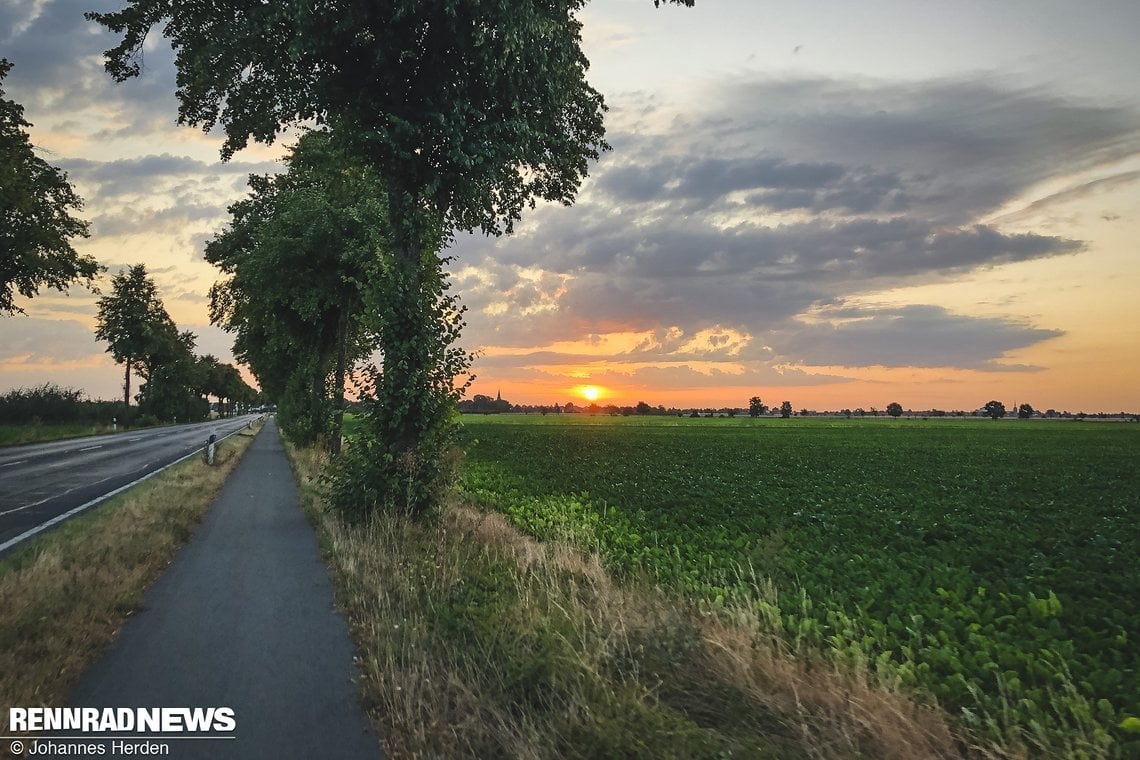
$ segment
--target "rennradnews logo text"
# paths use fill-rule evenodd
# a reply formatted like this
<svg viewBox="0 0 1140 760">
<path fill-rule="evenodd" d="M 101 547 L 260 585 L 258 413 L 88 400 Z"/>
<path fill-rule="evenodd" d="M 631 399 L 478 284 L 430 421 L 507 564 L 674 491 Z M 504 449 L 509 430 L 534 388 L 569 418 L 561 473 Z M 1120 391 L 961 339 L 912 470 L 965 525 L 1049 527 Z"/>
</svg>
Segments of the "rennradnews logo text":
<svg viewBox="0 0 1140 760">
<path fill-rule="evenodd" d="M 10 731 L 77 731 L 86 733 L 133 732 L 177 733 L 194 732 L 233 732 L 236 727 L 234 709 L 226 707 L 191 708 L 187 707 L 139 708 L 81 708 L 17 707 L 8 710 L 8 727 Z"/>
</svg>

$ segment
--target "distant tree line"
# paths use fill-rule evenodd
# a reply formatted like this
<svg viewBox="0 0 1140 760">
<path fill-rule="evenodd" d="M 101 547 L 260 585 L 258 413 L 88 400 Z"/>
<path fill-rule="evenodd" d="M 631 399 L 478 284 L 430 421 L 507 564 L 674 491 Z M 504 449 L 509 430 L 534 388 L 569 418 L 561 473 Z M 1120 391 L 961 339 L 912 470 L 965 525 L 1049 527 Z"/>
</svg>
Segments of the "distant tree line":
<svg viewBox="0 0 1140 760">
<path fill-rule="evenodd" d="M 993 419 L 1000 419 L 1009 415 L 1003 402 L 993 400 L 974 410 L 904 409 L 899 402 L 889 402 L 882 411 L 878 407 L 817 411 L 802 408 L 796 411 L 792 403 L 786 400 L 771 408 L 758 396 L 750 397 L 747 408 L 725 407 L 692 407 L 686 408 L 653 406 L 641 400 L 634 406 L 593 403 L 583 406 L 570 402 L 563 404 L 513 404 L 503 399 L 478 394 L 459 403 L 459 410 L 464 413 L 479 414 L 512 413 L 521 414 L 577 414 L 615 416 L 675 416 L 697 418 L 724 417 L 730 418 L 746 414 L 750 417 L 777 416 L 782 418 L 815 416 L 870 417 L 889 416 L 896 419 L 902 416 L 928 418 L 988 416 Z M 1015 406 L 1018 419 L 1042 418 L 1049 419 L 1099 419 L 1120 418 L 1140 422 L 1140 414 L 1125 412 L 1087 414 L 1083 412 L 1074 413 L 1052 409 L 1041 411 L 1026 402 Z"/>
<path fill-rule="evenodd" d="M 96 338 L 107 343 L 107 350 L 124 368 L 122 408 L 124 412 L 122 422 L 129 425 L 136 417 L 147 420 L 188 422 L 206 419 L 210 410 L 209 397 L 217 398 L 220 415 L 231 414 L 236 403 L 251 404 L 258 399 L 258 392 L 248 385 L 234 366 L 222 363 L 211 355 L 195 356 L 196 335 L 188 331 L 179 331 L 159 297 L 157 287 L 141 263 L 113 275 L 109 293 L 99 299 Z M 137 409 L 131 409 L 131 374 L 138 374 L 144 380 L 136 395 Z"/>
</svg>

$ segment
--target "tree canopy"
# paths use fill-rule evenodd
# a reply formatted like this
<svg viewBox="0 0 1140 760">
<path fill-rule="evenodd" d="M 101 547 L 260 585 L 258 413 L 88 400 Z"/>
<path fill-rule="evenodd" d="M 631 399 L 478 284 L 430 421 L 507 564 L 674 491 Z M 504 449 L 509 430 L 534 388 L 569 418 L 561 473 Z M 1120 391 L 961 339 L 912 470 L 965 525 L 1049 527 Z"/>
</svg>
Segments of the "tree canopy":
<svg viewBox="0 0 1140 760">
<path fill-rule="evenodd" d="M 1002 418 L 1006 415 L 1006 407 L 1002 402 L 995 400 L 991 400 L 984 405 L 983 408 L 990 417 L 995 420 Z"/>
<path fill-rule="evenodd" d="M 130 374 L 152 351 L 157 333 L 164 319 L 169 319 L 158 297 L 156 285 L 147 274 L 145 265 L 137 264 L 112 276 L 111 292 L 99 299 L 96 338 L 108 343 L 107 352 L 111 353 L 117 363 L 125 364 L 124 385 L 124 404 L 130 406 Z"/>
<path fill-rule="evenodd" d="M 356 143 L 394 186 L 443 216 L 447 228 L 508 231 L 523 209 L 536 198 L 570 202 L 587 170 L 587 163 L 603 150 L 603 97 L 586 82 L 587 61 L 579 46 L 581 25 L 576 16 L 586 0 L 554 0 L 504 3 L 500 0 L 319 0 L 254 4 L 233 2 L 185 3 L 174 0 L 131 0 L 119 11 L 87 15 L 122 37 L 119 45 L 108 51 L 107 70 L 119 81 L 138 75 L 144 42 L 151 28 L 160 24 L 175 48 L 179 73 L 180 122 L 209 128 L 219 123 L 227 134 L 223 152 L 228 157 L 252 140 L 270 143 L 288 126 L 307 122 L 330 123 Z"/>
<path fill-rule="evenodd" d="M 0 312 L 11 314 L 23 311 L 14 304 L 15 295 L 34 297 L 43 286 L 62 291 L 74 282 L 82 280 L 90 284 L 101 268 L 93 257 L 77 254 L 70 242 L 71 238 L 88 237 L 88 223 L 72 216 L 70 211 L 82 209 L 82 201 L 68 182 L 66 174 L 37 156 L 25 128 L 33 126 L 24 119 L 22 106 L 4 97 L 4 90 L 0 87 Z M 0 84 L 13 66 L 5 59 L 0 59 Z"/>
<path fill-rule="evenodd" d="M 384 275 L 387 228 L 384 186 L 375 173 L 335 146 L 327 132 L 308 132 L 287 155 L 288 172 L 274 176 L 250 176 L 250 197 L 231 205 L 231 226 L 208 243 L 205 258 L 229 276 L 211 289 L 211 321 L 236 334 L 234 355 L 249 365 L 264 389 L 279 401 L 283 428 L 303 444 L 331 434 L 334 451 L 340 433 L 336 412 L 343 404 L 345 376 L 352 363 L 371 352 L 377 343 L 374 299 Z"/>
</svg>

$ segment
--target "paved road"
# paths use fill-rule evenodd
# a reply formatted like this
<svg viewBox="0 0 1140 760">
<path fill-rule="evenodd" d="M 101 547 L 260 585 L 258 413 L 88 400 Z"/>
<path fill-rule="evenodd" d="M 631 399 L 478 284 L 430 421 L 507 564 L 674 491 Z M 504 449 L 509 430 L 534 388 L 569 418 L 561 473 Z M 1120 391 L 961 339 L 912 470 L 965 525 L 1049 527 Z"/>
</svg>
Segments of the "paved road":
<svg viewBox="0 0 1140 760">
<path fill-rule="evenodd" d="M 334 609 L 333 592 L 313 531 L 300 510 L 295 482 L 286 460 L 275 423 L 270 421 L 252 444 L 190 542 L 144 597 L 142 611 L 129 620 L 109 650 L 81 679 L 68 703 L 75 707 L 231 707 L 234 711 L 234 739 L 169 742 L 171 759 L 210 758 L 382 758 L 379 745 L 358 702 L 353 676 L 353 649 L 344 621 Z"/>
<path fill-rule="evenodd" d="M 135 480 L 180 458 L 202 446 L 211 433 L 216 433 L 219 438 L 248 424 L 256 415 L 200 423 L 158 428 L 45 443 L 0 448 L 0 545 L 47 521 Z"/>
</svg>

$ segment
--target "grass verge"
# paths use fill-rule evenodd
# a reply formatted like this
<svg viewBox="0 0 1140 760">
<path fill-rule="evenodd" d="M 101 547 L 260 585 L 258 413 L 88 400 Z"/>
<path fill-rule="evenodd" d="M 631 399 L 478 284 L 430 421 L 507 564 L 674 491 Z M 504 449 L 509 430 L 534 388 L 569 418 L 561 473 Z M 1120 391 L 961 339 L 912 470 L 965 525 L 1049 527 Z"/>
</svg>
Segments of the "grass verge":
<svg viewBox="0 0 1140 760">
<path fill-rule="evenodd" d="M 501 516 L 454 503 L 430 524 L 379 515 L 364 525 L 348 526 L 324 508 L 316 483 L 324 461 L 320 452 L 289 450 L 302 490 L 302 505 L 314 521 L 358 650 L 363 700 L 390 757 L 634 758 L 948 758 L 961 756 L 960 746 L 941 712 L 870 682 L 866 675 L 791 651 L 766 620 L 749 608 L 700 609 L 667 597 L 647 583 L 616 584 L 596 557 L 559 542 L 539 543 L 521 534 Z"/>
<path fill-rule="evenodd" d="M 41 424 L 39 425 L 0 425 L 0 446 L 9 446 L 52 441 L 110 433 L 114 432 L 110 425 L 96 424 Z"/>
<path fill-rule="evenodd" d="M 179 547 L 188 539 L 257 431 L 246 430 L 220 443 L 213 468 L 196 456 L 42 535 L 31 539 L 0 562 L 0 707 L 61 705 L 80 674 L 110 643 L 125 620 L 134 612 L 145 589 L 162 573 Z"/>
</svg>

